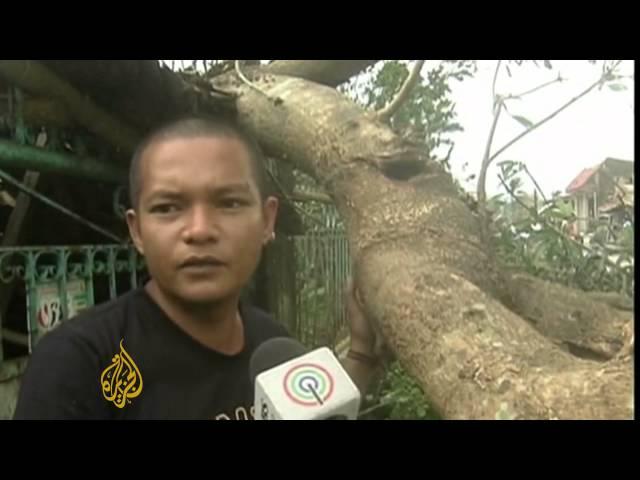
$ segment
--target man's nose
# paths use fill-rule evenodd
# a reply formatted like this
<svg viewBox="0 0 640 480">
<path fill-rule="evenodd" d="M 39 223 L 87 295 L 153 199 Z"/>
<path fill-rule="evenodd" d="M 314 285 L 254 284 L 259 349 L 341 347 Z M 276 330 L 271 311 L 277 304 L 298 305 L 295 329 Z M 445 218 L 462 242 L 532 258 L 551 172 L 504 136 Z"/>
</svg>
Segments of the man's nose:
<svg viewBox="0 0 640 480">
<path fill-rule="evenodd" d="M 184 240 L 188 243 L 199 243 L 216 241 L 219 237 L 219 230 L 217 217 L 213 209 L 202 207 L 194 207 L 188 217 L 186 228 L 184 230 Z"/>
</svg>

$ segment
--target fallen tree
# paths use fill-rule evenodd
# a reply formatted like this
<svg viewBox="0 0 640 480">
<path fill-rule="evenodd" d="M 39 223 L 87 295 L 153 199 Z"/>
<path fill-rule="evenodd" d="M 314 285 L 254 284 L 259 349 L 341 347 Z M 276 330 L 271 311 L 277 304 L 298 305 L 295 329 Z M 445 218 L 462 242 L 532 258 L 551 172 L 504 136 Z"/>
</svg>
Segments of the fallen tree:
<svg viewBox="0 0 640 480">
<path fill-rule="evenodd" d="M 501 270 L 481 238 L 479 219 L 458 195 L 450 176 L 411 143 L 395 135 L 376 115 L 361 110 L 333 89 L 313 83 L 314 78 L 281 77 L 257 71 L 244 81 L 231 74 L 213 79 L 216 87 L 236 94 L 239 116 L 257 135 L 270 154 L 277 158 L 290 159 L 315 177 L 331 195 L 346 223 L 356 268 L 356 276 L 368 313 L 376 320 L 386 342 L 409 372 L 419 381 L 433 405 L 445 418 L 632 418 L 632 354 L 611 357 L 623 347 L 625 327 L 630 326 L 631 316 L 594 301 L 586 293 L 571 291 L 575 301 L 568 302 L 565 289 L 551 288 L 544 282 L 523 282 L 518 275 Z M 558 340 L 580 345 L 606 344 L 608 361 L 603 363 L 580 358 L 558 345 Z M 545 299 L 536 309 L 542 316 L 539 329 L 514 312 L 533 313 L 532 298 Z M 579 324 L 572 330 L 564 325 L 563 320 Z M 528 290 L 525 296 L 515 286 Z M 547 302 L 555 307 L 547 310 Z"/>
</svg>

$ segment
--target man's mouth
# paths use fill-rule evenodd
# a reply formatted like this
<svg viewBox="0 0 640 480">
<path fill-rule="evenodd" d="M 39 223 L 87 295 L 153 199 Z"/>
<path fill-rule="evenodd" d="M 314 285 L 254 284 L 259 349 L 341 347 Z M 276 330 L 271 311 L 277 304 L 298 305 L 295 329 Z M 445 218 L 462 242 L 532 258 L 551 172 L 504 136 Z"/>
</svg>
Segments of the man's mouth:
<svg viewBox="0 0 640 480">
<path fill-rule="evenodd" d="M 194 256 L 189 258 L 180 264 L 180 269 L 204 270 L 219 267 L 226 266 L 225 262 L 211 256 L 206 256 L 198 257 Z"/>
</svg>

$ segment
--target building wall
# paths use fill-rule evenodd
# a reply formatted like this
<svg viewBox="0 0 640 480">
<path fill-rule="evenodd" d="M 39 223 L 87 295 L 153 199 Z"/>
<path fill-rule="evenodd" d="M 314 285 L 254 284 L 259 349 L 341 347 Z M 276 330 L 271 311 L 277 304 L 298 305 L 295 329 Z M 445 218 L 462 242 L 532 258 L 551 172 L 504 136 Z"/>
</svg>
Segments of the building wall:
<svg viewBox="0 0 640 480">
<path fill-rule="evenodd" d="M 581 192 L 576 194 L 575 198 L 576 206 L 575 213 L 577 217 L 577 227 L 578 233 L 582 235 L 587 232 L 589 227 L 589 223 L 592 218 L 589 214 L 589 201 L 592 200 L 593 202 L 593 193 L 591 192 L 583 193 L 585 192 Z"/>
<path fill-rule="evenodd" d="M 616 192 L 616 188 L 613 175 L 606 171 L 598 171 L 590 178 L 588 183 L 577 192 L 573 194 L 572 198 L 575 202 L 574 212 L 577 218 L 577 232 L 583 235 L 592 229 L 592 225 L 598 219 L 599 215 L 598 211 L 600 206 L 604 205 Z"/>
</svg>

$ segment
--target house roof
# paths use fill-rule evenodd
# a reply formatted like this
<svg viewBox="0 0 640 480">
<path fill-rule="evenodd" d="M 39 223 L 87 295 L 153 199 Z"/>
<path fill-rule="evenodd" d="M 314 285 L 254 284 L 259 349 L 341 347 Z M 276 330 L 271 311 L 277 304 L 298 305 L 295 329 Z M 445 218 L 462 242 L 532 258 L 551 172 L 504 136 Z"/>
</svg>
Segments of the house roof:
<svg viewBox="0 0 640 480">
<path fill-rule="evenodd" d="M 572 193 L 579 190 L 587 184 L 589 180 L 595 172 L 599 169 L 600 165 L 596 165 L 598 166 L 583 169 L 572 181 L 566 189 L 567 193 Z"/>
<path fill-rule="evenodd" d="M 571 182 L 566 189 L 567 194 L 571 194 L 583 188 L 597 171 L 606 164 L 610 168 L 618 169 L 623 167 L 625 171 L 629 169 L 632 173 L 633 169 L 633 162 L 609 157 L 607 157 L 604 161 L 592 167 L 583 169 Z"/>
</svg>

